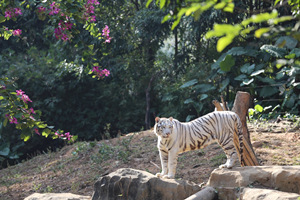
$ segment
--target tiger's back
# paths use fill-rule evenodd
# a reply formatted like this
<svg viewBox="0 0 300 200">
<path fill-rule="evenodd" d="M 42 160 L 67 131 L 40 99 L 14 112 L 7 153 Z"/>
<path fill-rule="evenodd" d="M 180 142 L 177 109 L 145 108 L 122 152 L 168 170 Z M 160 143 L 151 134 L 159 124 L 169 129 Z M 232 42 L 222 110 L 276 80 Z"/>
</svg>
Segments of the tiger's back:
<svg viewBox="0 0 300 200">
<path fill-rule="evenodd" d="M 199 149 L 203 148 L 214 142 L 218 142 L 223 149 L 227 151 L 235 148 L 234 145 L 234 133 L 239 137 L 240 152 L 238 153 L 242 154 L 243 145 L 242 140 L 243 138 L 241 121 L 236 113 L 229 111 L 222 111 L 220 112 L 213 112 L 198 118 L 190 122 L 183 123 L 178 121 L 179 120 L 174 120 L 174 125 L 177 132 L 178 136 L 177 136 L 179 144 L 178 149 L 180 153 L 192 150 Z"/>
</svg>

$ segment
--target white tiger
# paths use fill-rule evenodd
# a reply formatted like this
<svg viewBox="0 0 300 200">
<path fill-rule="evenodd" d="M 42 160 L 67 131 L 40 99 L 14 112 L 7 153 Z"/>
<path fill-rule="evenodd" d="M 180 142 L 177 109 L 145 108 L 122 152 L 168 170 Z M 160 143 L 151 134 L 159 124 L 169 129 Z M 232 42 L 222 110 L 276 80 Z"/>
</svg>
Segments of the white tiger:
<svg viewBox="0 0 300 200">
<path fill-rule="evenodd" d="M 169 118 L 162 118 L 156 117 L 155 119 L 156 123 L 154 127 L 154 131 L 158 138 L 157 146 L 159 150 L 160 160 L 161 160 L 162 172 L 156 174 L 157 177 L 168 178 L 173 178 L 175 177 L 178 154 L 188 151 L 203 148 L 207 146 L 213 142 L 217 141 L 224 151 L 228 160 L 225 164 L 218 166 L 221 168 L 232 168 L 238 157 L 234 144 L 233 136 L 235 131 L 239 137 L 240 155 L 242 155 L 243 146 L 242 142 L 243 136 L 242 131 L 242 127 L 240 119 L 236 113 L 229 111 L 224 111 L 218 112 L 213 112 L 196 119 L 190 122 L 183 123 L 171 117 Z M 242 161 L 242 156 L 240 158 Z"/>
</svg>

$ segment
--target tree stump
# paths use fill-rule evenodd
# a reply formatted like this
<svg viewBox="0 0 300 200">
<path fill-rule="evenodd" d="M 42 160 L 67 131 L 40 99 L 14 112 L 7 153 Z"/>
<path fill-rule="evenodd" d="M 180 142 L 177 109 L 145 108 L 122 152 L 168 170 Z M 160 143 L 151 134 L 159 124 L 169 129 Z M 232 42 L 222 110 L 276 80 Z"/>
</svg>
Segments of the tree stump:
<svg viewBox="0 0 300 200">
<path fill-rule="evenodd" d="M 242 166 L 255 166 L 259 165 L 258 159 L 257 158 L 252 147 L 250 136 L 247 126 L 247 120 L 248 112 L 250 101 L 250 94 L 246 92 L 244 92 L 238 91 L 236 95 L 232 111 L 238 114 L 242 123 L 243 135 L 243 155 L 241 161 L 240 159 L 241 165 Z M 223 98 L 221 95 L 222 103 L 216 100 L 212 102 L 215 106 L 217 111 L 224 111 L 229 110 L 226 102 L 224 102 Z M 234 142 L 239 154 L 240 150 L 238 135 L 234 134 Z M 239 156 L 241 159 L 240 155 Z"/>
</svg>

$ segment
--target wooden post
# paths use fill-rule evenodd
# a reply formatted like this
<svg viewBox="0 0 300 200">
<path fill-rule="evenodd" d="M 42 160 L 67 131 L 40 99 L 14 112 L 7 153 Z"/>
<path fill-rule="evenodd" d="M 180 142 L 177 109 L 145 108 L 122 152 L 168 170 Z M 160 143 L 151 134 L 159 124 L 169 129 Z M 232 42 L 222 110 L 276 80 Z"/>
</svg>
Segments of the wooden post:
<svg viewBox="0 0 300 200">
<path fill-rule="evenodd" d="M 241 164 L 241 166 L 254 166 L 259 165 L 259 163 L 251 144 L 250 135 L 247 126 L 247 122 L 246 118 L 248 114 L 249 105 L 250 101 L 250 94 L 246 92 L 244 92 L 238 91 L 236 95 L 232 111 L 238 114 L 242 123 L 243 135 L 243 160 L 240 160 Z M 221 98 L 224 106 L 216 100 L 212 101 L 218 111 L 222 111 L 227 110 L 226 105 L 226 104 L 221 96 Z M 238 135 L 234 134 L 234 142 L 239 154 L 239 148 L 240 148 L 239 144 Z"/>
</svg>

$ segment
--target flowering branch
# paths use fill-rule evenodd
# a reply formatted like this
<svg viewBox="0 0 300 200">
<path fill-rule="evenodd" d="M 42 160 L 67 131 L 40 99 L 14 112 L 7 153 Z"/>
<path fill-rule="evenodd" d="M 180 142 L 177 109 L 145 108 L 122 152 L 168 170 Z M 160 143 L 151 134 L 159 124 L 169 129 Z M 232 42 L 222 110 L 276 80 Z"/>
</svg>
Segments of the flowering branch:
<svg viewBox="0 0 300 200">
<path fill-rule="evenodd" d="M 6 78 L 0 78 L 0 97 L 1 107 L 4 111 L 3 116 L 4 114 L 4 120 L 3 125 L 6 126 L 8 122 L 11 124 L 15 124 L 16 128 L 21 130 L 25 129 L 29 129 L 32 131 L 29 133 L 22 133 L 21 137 L 24 141 L 28 141 L 33 134 L 41 135 L 45 137 L 51 136 L 54 140 L 55 139 L 59 138 L 67 140 L 71 142 L 76 141 L 77 137 L 70 134 L 70 132 L 65 133 L 61 130 L 55 130 L 53 126 L 49 126 L 43 122 L 40 118 L 41 113 L 39 110 L 35 110 L 27 105 L 33 101 L 28 96 L 22 89 L 13 91 L 14 87 L 11 81 Z"/>
</svg>

